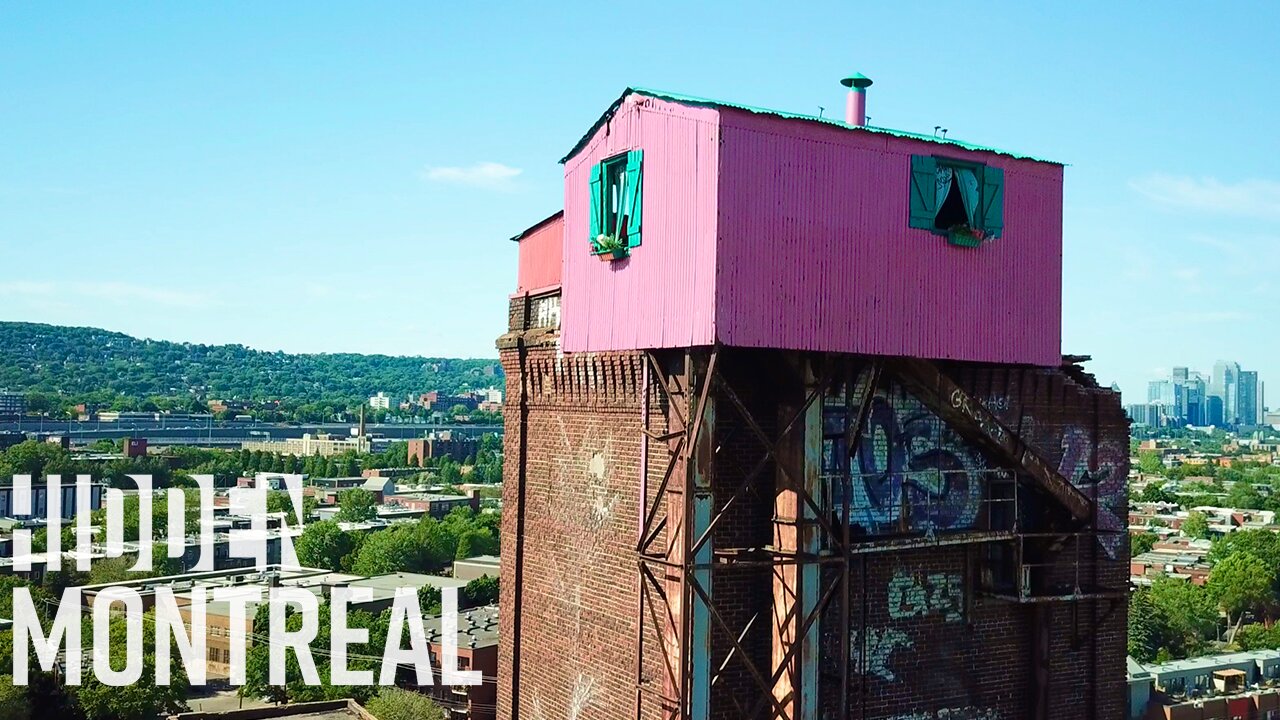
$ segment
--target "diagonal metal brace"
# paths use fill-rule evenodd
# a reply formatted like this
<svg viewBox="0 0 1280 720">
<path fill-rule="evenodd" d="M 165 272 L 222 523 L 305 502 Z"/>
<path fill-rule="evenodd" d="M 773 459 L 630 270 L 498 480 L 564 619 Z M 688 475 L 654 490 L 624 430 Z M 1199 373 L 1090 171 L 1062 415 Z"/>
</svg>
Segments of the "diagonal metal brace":
<svg viewBox="0 0 1280 720">
<path fill-rule="evenodd" d="M 1018 435 L 1004 425 L 978 400 L 970 396 L 931 361 L 914 358 L 901 358 L 890 364 L 899 380 L 927 407 L 951 425 L 961 436 L 1023 471 L 1061 504 L 1077 521 L 1090 521 L 1093 517 L 1093 502 L 1046 461 Z"/>
</svg>

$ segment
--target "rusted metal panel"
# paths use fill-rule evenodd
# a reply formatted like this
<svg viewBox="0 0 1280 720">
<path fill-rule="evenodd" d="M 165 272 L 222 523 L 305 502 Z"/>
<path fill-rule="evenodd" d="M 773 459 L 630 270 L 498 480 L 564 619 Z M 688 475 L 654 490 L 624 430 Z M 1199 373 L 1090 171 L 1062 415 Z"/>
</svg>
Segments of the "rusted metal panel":
<svg viewBox="0 0 1280 720">
<path fill-rule="evenodd" d="M 717 336 L 726 345 L 1056 365 L 1060 356 L 1062 167 L 937 145 L 907 138 L 848 132 L 835 128 L 728 109 L 721 111 L 720 242 L 717 263 Z M 1003 168 L 1006 180 L 1004 236 L 977 248 L 955 247 L 936 234 L 908 227 L 909 177 L 912 154 L 940 154 Z"/>
</svg>

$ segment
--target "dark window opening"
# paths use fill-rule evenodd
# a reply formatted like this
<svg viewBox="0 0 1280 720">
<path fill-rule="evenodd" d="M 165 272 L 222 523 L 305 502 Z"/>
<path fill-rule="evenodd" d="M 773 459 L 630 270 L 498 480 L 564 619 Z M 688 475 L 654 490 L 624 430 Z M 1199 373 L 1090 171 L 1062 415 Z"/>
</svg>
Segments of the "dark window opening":
<svg viewBox="0 0 1280 720">
<path fill-rule="evenodd" d="M 934 228 L 941 230 L 948 230 L 958 225 L 969 225 L 969 217 L 966 211 L 959 187 L 959 182 L 952 182 L 949 190 L 935 217 Z"/>
</svg>

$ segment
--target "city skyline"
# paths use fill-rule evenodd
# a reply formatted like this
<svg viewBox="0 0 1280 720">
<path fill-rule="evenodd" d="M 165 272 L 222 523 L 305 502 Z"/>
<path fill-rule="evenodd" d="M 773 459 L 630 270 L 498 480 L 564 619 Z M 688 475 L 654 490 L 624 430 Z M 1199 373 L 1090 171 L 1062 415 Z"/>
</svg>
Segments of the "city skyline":
<svg viewBox="0 0 1280 720">
<path fill-rule="evenodd" d="M 1270 414 L 1264 400 L 1265 381 L 1256 370 L 1246 370 L 1235 360 L 1217 360 L 1211 372 L 1205 373 L 1187 366 L 1176 366 L 1165 377 L 1148 381 L 1146 401 L 1126 403 L 1130 417 L 1144 425 L 1241 426 L 1265 425 Z"/>
<path fill-rule="evenodd" d="M 143 337 L 203 343 L 239 343 L 266 350 L 492 357 L 503 322 L 502 296 L 512 291 L 513 236 L 562 205 L 564 184 L 559 159 L 598 112 L 631 83 L 807 113 L 838 116 L 844 95 L 836 80 L 857 69 L 874 78 L 867 105 L 871 124 L 989 143 L 1065 162 L 1063 351 L 1094 356 L 1087 369 L 1137 402 L 1157 369 L 1151 338 L 1210 338 L 1164 354 L 1203 368 L 1225 353 L 1268 377 L 1280 377 L 1275 335 L 1259 331 L 1280 253 L 1271 221 L 1280 216 L 1280 179 L 1271 160 L 1278 140 L 1257 132 L 1256 118 L 1272 116 L 1277 102 L 1257 74 L 1239 71 L 1267 62 L 1276 6 L 1211 8 L 1178 3 L 1154 23 L 1144 8 L 1088 4 L 1044 11 L 999 2 L 980 18 L 965 4 L 933 9 L 745 6 L 730 17 L 714 9 L 654 5 L 642 16 L 604 7 L 585 12 L 514 8 L 481 19 L 458 8 L 302 11 L 302 6 L 153 9 L 145 23 L 112 7 L 0 8 L 0 59 L 13 70 L 0 83 L 9 103 L 0 126 L 11 140 L 0 185 L 0 319 L 99 327 Z M 945 80 L 927 55 L 903 52 L 893 34 L 849 29 L 908 25 L 941 36 L 1001 33 L 1002 43 L 987 49 L 983 91 Z M 654 40 L 654 51 L 603 64 L 587 46 L 561 43 L 602 23 L 622 23 Z M 57 248 L 57 268 L 32 263 L 32 248 Z M 1179 291 L 1137 302 L 1137 290 L 1172 285 Z M 500 31 L 524 37 L 518 47 L 490 41 Z M 1025 61 L 1070 56 L 1071 63 Z"/>
</svg>

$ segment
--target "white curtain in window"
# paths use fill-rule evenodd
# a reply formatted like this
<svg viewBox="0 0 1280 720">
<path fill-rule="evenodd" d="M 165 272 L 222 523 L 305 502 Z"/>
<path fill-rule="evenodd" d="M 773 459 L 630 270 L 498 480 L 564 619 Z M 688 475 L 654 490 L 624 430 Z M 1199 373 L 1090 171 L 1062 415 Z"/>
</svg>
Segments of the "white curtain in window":
<svg viewBox="0 0 1280 720">
<path fill-rule="evenodd" d="M 973 225 L 976 217 L 979 193 L 979 186 L 977 177 L 973 170 L 965 168 L 955 170 L 955 176 L 967 216 Z"/>
<path fill-rule="evenodd" d="M 948 167 L 939 166 L 936 171 L 935 209 L 940 210 L 948 195 L 952 185 L 954 174 L 953 170 Z"/>
</svg>

